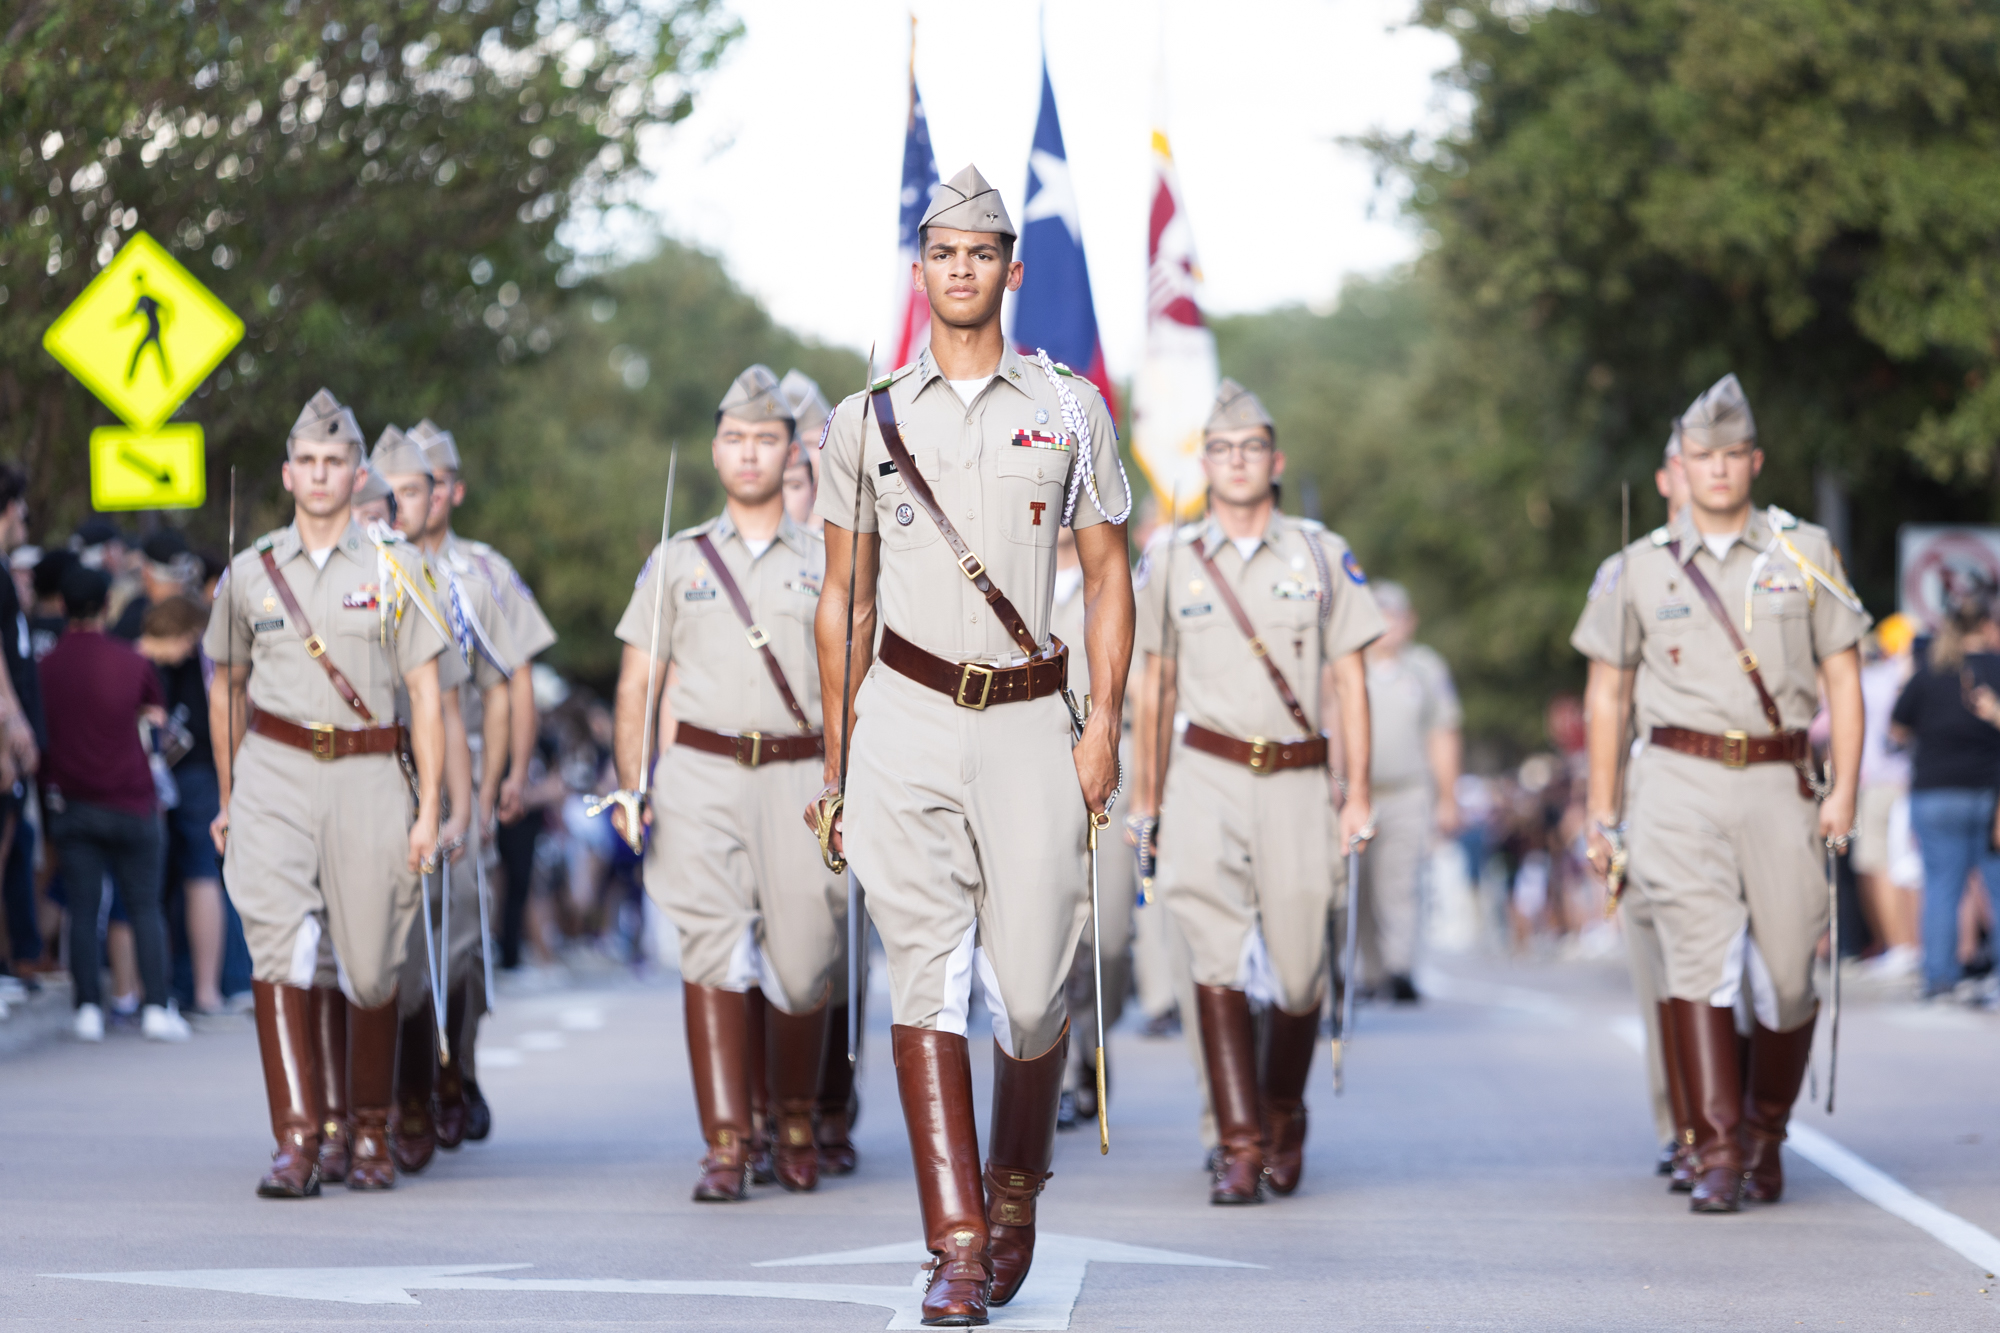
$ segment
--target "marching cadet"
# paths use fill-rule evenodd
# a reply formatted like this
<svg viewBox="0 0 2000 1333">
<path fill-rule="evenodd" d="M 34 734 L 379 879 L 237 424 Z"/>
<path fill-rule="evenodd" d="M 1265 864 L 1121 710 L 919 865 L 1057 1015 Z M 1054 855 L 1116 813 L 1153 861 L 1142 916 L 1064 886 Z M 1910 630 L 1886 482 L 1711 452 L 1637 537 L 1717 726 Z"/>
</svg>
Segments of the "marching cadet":
<svg viewBox="0 0 2000 1333">
<path fill-rule="evenodd" d="M 1853 823 L 1863 715 L 1857 645 L 1870 620 L 1852 592 L 1826 532 L 1777 509 L 1755 510 L 1749 493 L 1763 462 L 1749 405 L 1735 376 L 1727 375 L 1697 399 L 1679 421 L 1680 457 L 1669 463 L 1687 478 L 1688 508 L 1678 519 L 1628 547 L 1609 580 L 1599 577 L 1571 641 L 1592 662 L 1588 687 L 1590 860 L 1603 873 L 1618 853 L 1629 852 L 1628 884 L 1650 907 L 1663 957 L 1667 1003 L 1693 1139 L 1693 1211 L 1736 1212 L 1742 1200 L 1776 1202 L 1783 1190 L 1780 1148 L 1809 1057 L 1817 1010 L 1811 972 L 1828 911 L 1823 853 L 1844 846 Z M 1822 792 L 1812 772 L 1806 731 L 1823 680 L 1832 723 L 1832 785 Z M 1647 743 L 1629 768 L 1629 826 L 1620 834 L 1617 783 L 1635 677 L 1637 724 Z M 1734 1013 L 1746 989 L 1752 1018 L 1746 1056 Z"/>
<path fill-rule="evenodd" d="M 1434 834 L 1449 838 L 1458 827 L 1455 787 L 1461 764 L 1461 709 L 1447 663 L 1433 648 L 1412 641 L 1418 620 L 1402 585 L 1379 581 L 1372 588 L 1388 629 L 1366 651 L 1372 753 L 1370 786 L 1377 832 L 1362 867 L 1358 892 L 1359 985 L 1402 1004 L 1420 999 L 1413 980 L 1418 928 L 1419 885 L 1423 858 Z"/>
<path fill-rule="evenodd" d="M 449 649 L 438 658 L 445 737 L 446 819 L 440 833 L 446 863 L 435 877 L 426 877 L 424 910 L 432 919 L 414 921 L 399 987 L 401 1011 L 392 1147 L 399 1169 L 415 1174 L 427 1165 L 438 1147 L 457 1148 L 464 1137 L 464 1101 L 439 1095 L 439 1089 L 463 1083 L 449 1044 L 441 1051 L 435 1005 L 440 981 L 447 1000 L 463 1005 L 469 991 L 483 996 L 481 911 L 474 857 L 465 847 L 478 808 L 472 791 L 476 776 L 463 703 L 469 685 L 475 700 L 498 700 L 498 727 L 505 729 L 509 651 L 494 640 L 499 617 L 483 579 L 454 580 L 443 560 L 418 548 L 420 570 L 428 602 L 449 633 Z M 437 484 L 423 450 L 412 437 L 390 425 L 379 438 L 368 469 L 391 486 L 402 530 L 414 544 L 425 532 Z M 447 1121 L 447 1106 L 458 1114 Z M 487 716 L 490 737 L 495 718 Z"/>
<path fill-rule="evenodd" d="M 1149 563 L 1149 585 L 1139 591 L 1140 642 L 1153 650 L 1167 621 L 1169 658 L 1150 654 L 1136 728 L 1146 780 L 1140 816 L 1158 815 L 1156 887 L 1191 949 L 1201 1043 L 1219 1142 L 1211 1203 L 1261 1203 L 1264 1186 L 1288 1196 L 1301 1179 L 1306 1128 L 1305 1088 L 1327 990 L 1329 921 L 1344 888 L 1343 851 L 1371 837 L 1370 716 L 1362 650 L 1385 629 L 1363 571 L 1343 540 L 1316 522 L 1278 512 L 1273 487 L 1284 471 L 1273 421 L 1254 394 L 1225 378 L 1203 436 L 1210 513 L 1206 522 L 1181 528 L 1168 551 Z M 1347 777 L 1346 799 L 1336 816 L 1329 782 L 1328 743 L 1317 719 L 1336 702 Z M 1178 710 L 1189 720 L 1161 783 L 1157 720 Z M 1252 1020 L 1252 997 L 1268 1005 L 1261 1077 Z M 1330 664 L 1337 700 L 1321 699 L 1322 669 Z"/>
<path fill-rule="evenodd" d="M 828 844 L 844 848 L 885 946 L 891 988 L 893 1057 L 914 1159 L 930 1273 L 921 1313 L 925 1324 L 985 1324 L 989 1305 L 1010 1301 L 1032 1262 L 1037 1195 L 1048 1177 L 1067 1041 L 1064 987 L 1090 906 L 1084 855 L 1086 816 L 1101 822 L 1118 785 L 1117 745 L 1132 634 L 1131 582 L 1123 525 L 1131 507 L 1110 418 L 1096 391 L 1043 354 L 1028 359 L 1008 347 L 1000 326 L 1003 295 L 1023 282 L 1014 229 L 998 193 L 970 165 L 933 194 L 911 278 L 932 306 L 930 345 L 913 361 L 836 408 L 823 452 L 817 511 L 825 521 L 828 567 L 816 622 L 824 697 L 843 702 L 850 664 L 841 659 L 851 629 L 854 728 L 848 773 L 838 763 L 845 708 L 828 709 L 827 785 L 806 816 Z M 1050 635 L 1057 528 L 1074 525 L 1083 575 L 1089 681 L 1097 705 L 1075 742 L 1063 692 L 1072 648 Z M 990 1146 L 982 1192 L 966 1021 L 975 973 L 993 1013 L 995 1082 Z"/>
<path fill-rule="evenodd" d="M 859 994 L 849 997 L 849 947 L 856 927 L 852 921 L 842 933 L 832 972 L 833 991 L 816 1125 L 822 1174 L 845 1175 L 855 1170 L 859 1160 L 850 1136 L 859 1108 L 849 1044 L 856 1017 L 850 1005 L 865 1006 L 868 955 L 865 947 L 860 953 L 855 975 L 859 982 Z M 831 410 L 817 383 L 798 369 L 789 370 L 778 385 L 795 418 L 795 449 L 784 476 L 786 514 L 818 537 L 824 524 L 814 511 L 817 488 L 817 455 Z"/>
<path fill-rule="evenodd" d="M 489 836 L 497 820 L 510 822 L 522 816 L 522 796 L 539 726 L 532 688 L 532 661 L 557 640 L 532 591 L 507 558 L 487 543 L 456 535 L 451 519 L 467 495 L 454 434 L 424 418 L 408 434 L 422 449 L 436 483 L 421 544 L 440 580 L 458 593 L 458 638 L 465 656 L 481 656 L 507 676 L 505 692 L 493 689 L 490 676 L 475 668 L 475 690 L 464 693 L 468 741 L 472 743 L 477 800 L 475 848 L 452 865 L 455 914 L 464 900 L 480 907 L 479 870 L 495 867 Z M 491 1112 L 476 1079 L 476 1034 L 487 1006 L 485 950 L 495 947 L 471 912 L 454 942 L 446 1027 L 448 1057 L 435 1084 L 439 1146 L 454 1148 L 462 1141 L 483 1141 L 491 1131 Z M 484 905 L 489 919 L 496 906 L 488 893 Z"/>
<path fill-rule="evenodd" d="M 396 1180 L 387 1140 L 397 1024 L 396 980 L 417 902 L 417 877 L 437 856 L 444 743 L 436 661 L 445 640 L 427 617 L 411 607 L 419 593 L 402 573 L 415 554 L 385 535 L 380 546 L 352 520 L 351 501 L 364 441 L 353 414 L 323 389 L 306 405 L 288 439 L 282 484 L 295 496 L 296 519 L 234 558 L 215 605 L 203 647 L 222 668 L 209 694 L 212 731 L 230 740 L 216 754 L 222 806 L 212 829 L 253 958 L 256 1021 L 277 1152 L 257 1191 L 268 1198 L 317 1195 L 323 1120 L 312 992 L 322 935 L 330 938 L 344 995 L 351 1139 L 345 1180 L 352 1189 L 384 1189 Z M 411 721 L 407 729 L 392 722 L 397 685 L 408 688 Z M 414 757 L 416 801 L 398 758 L 406 744 Z"/>
<path fill-rule="evenodd" d="M 613 823 L 626 835 L 649 787 L 656 795 L 643 806 L 655 832 L 645 865 L 646 888 L 679 931 L 688 1047 L 706 1152 L 693 1196 L 698 1201 L 741 1201 L 751 1180 L 751 1061 L 766 1050 L 775 1131 L 771 1162 L 778 1182 L 795 1191 L 815 1189 L 820 1173 L 814 1121 L 827 1045 L 834 968 L 845 926 L 846 891 L 790 821 L 815 791 L 823 745 L 811 619 L 825 563 L 822 543 L 785 513 L 781 479 L 793 451 L 793 413 L 770 370 L 755 364 L 738 377 L 719 406 L 711 456 L 727 497 L 722 515 L 672 537 L 644 566 L 617 634 L 625 644 L 616 702 L 615 754 L 621 786 Z M 648 782 L 647 719 L 658 710 L 668 665 L 676 666 L 669 698 L 676 733 L 660 741 L 656 777 Z"/>
</svg>

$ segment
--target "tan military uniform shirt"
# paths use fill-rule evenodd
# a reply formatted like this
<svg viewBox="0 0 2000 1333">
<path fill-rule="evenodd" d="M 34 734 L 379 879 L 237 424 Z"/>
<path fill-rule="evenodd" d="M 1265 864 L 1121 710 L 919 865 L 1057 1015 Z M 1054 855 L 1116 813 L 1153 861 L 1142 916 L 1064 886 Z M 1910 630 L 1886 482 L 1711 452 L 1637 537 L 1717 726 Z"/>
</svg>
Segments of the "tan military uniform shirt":
<svg viewBox="0 0 2000 1333">
<path fill-rule="evenodd" d="M 1716 590 L 1757 662 L 1787 730 L 1806 728 L 1818 707 L 1817 662 L 1855 646 L 1871 622 L 1848 588 L 1843 566 L 1825 531 L 1775 508 L 1753 511 L 1743 533 L 1718 562 L 1686 515 L 1672 528 L 1662 527 L 1602 566 L 1570 642 L 1591 660 L 1636 669 L 1635 716 L 1641 737 L 1659 724 L 1718 734 L 1732 730 L 1768 735 L 1770 726 L 1721 624 L 1688 578 L 1684 567 L 1693 560 Z M 1837 584 L 1831 589 L 1809 572 L 1810 564 Z M 1678 559 L 1669 545 L 1679 540 Z"/>
<path fill-rule="evenodd" d="M 456 572 L 477 571 L 490 588 L 517 664 L 530 661 L 555 643 L 557 636 L 531 591 L 507 557 L 488 544 L 448 533 L 440 552 Z M 488 622 L 497 635 L 503 629 Z"/>
<path fill-rule="evenodd" d="M 798 702 L 816 729 L 822 716 L 813 624 L 825 566 L 824 541 L 787 517 L 781 520 L 776 539 L 759 555 L 754 555 L 726 513 L 677 535 L 648 558 L 615 633 L 620 640 L 645 652 L 652 649 L 654 608 L 660 606 L 659 657 L 678 666 L 667 695 L 674 718 L 713 731 L 797 735 L 799 728 L 695 538 L 705 534 L 716 548 L 764 632 Z"/>
<path fill-rule="evenodd" d="M 1137 645 L 1156 653 L 1162 641 L 1161 611 L 1167 609 L 1167 651 L 1177 658 L 1178 709 L 1197 725 L 1238 738 L 1291 738 L 1300 730 L 1193 550 L 1198 540 L 1224 576 L 1310 720 L 1319 721 L 1322 665 L 1365 647 L 1386 628 L 1361 568 L 1343 539 L 1316 522 L 1274 512 L 1266 531 L 1247 562 L 1214 522 L 1182 528 L 1170 551 L 1161 551 L 1148 561 L 1147 585 L 1138 591 Z M 1326 585 L 1322 580 L 1310 541 L 1317 544 L 1324 557 Z M 1332 602 L 1323 624 L 1321 610 L 1325 597 Z"/>
<path fill-rule="evenodd" d="M 406 674 L 441 654 L 447 645 L 426 617 L 413 606 L 384 618 L 383 602 L 394 602 L 394 588 L 383 588 L 375 545 L 357 523 L 349 525 L 320 569 L 305 551 L 295 525 L 266 535 L 273 556 L 312 628 L 327 644 L 327 655 L 351 683 L 380 726 L 396 719 L 396 693 Z M 358 727 L 368 724 L 342 699 L 321 663 L 309 656 L 303 637 L 270 582 L 255 545 L 236 557 L 218 592 L 203 646 L 216 663 L 249 663 L 248 698 L 254 708 L 296 723 Z M 409 570 L 421 568 L 414 548 L 399 542 L 393 553 Z"/>
<path fill-rule="evenodd" d="M 1434 731 L 1460 729 L 1463 715 L 1447 664 L 1437 652 L 1423 644 L 1409 643 L 1393 658 L 1367 662 L 1367 684 L 1370 707 L 1371 785 L 1378 793 L 1389 789 L 1426 787 L 1433 780 L 1426 741 Z"/>
<path fill-rule="evenodd" d="M 938 371 L 927 347 L 914 363 L 896 372 L 889 393 L 906 447 L 946 515 L 987 568 L 989 576 L 1020 612 L 1038 644 L 1047 644 L 1058 532 L 1077 455 L 1077 441 L 1065 425 L 1058 395 L 1041 366 L 1008 348 L 991 380 L 969 407 Z M 877 594 L 882 623 L 916 646 L 953 661 L 1012 662 L 1023 656 L 1018 645 L 959 567 L 938 528 L 911 497 L 906 481 L 893 470 L 867 398 L 856 394 L 838 405 L 828 430 L 815 514 L 845 529 L 855 525 L 856 477 L 859 472 L 863 503 L 857 528 L 880 535 L 882 551 Z M 1089 420 L 1095 485 L 1106 509 L 1115 515 L 1129 510 L 1130 498 L 1118 460 L 1115 430 L 1096 388 L 1081 377 L 1061 376 Z M 1105 520 L 1087 494 L 1078 494 L 1071 525 L 1080 530 Z"/>
</svg>

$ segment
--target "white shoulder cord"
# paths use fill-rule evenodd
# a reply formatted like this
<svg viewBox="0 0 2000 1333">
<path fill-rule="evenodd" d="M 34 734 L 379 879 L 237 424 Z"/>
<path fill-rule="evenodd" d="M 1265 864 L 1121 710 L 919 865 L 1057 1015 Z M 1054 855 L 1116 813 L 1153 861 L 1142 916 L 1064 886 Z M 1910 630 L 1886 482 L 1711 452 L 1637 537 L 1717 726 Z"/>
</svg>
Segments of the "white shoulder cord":
<svg viewBox="0 0 2000 1333">
<path fill-rule="evenodd" d="M 1062 377 L 1048 353 L 1038 347 L 1034 358 L 1058 394 L 1064 423 L 1076 440 L 1079 453 L 1067 492 L 1062 521 L 1064 525 L 1070 525 L 1079 495 L 1078 481 L 1104 519 L 1113 524 L 1123 524 L 1129 518 L 1132 506 L 1132 492 L 1120 458 L 1118 462 L 1120 479 L 1128 500 L 1125 508 L 1115 516 L 1103 506 L 1094 475 L 1094 450 L 1086 413 L 1072 390 L 1062 382 Z"/>
</svg>

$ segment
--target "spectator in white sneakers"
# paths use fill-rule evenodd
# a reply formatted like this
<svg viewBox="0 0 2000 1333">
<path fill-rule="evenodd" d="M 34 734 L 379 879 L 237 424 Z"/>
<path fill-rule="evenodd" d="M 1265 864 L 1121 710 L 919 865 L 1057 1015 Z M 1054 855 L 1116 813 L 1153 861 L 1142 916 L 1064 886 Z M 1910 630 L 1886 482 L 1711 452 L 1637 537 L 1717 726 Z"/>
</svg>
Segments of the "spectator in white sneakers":
<svg viewBox="0 0 2000 1333">
<path fill-rule="evenodd" d="M 103 1030 L 97 925 L 105 880 L 110 877 L 132 927 L 142 985 L 141 1029 L 152 1040 L 185 1041 L 190 1029 L 170 1001 L 166 931 L 161 905 L 161 832 L 157 790 L 138 727 L 143 717 L 157 727 L 165 721 L 161 688 L 154 667 L 129 646 L 104 634 L 110 576 L 79 564 L 64 572 L 61 588 L 68 628 L 39 668 L 49 742 L 40 772 L 50 837 L 63 866 L 70 925 L 70 957 L 77 1005 L 75 1031 L 84 1040 L 100 1040 Z"/>
</svg>

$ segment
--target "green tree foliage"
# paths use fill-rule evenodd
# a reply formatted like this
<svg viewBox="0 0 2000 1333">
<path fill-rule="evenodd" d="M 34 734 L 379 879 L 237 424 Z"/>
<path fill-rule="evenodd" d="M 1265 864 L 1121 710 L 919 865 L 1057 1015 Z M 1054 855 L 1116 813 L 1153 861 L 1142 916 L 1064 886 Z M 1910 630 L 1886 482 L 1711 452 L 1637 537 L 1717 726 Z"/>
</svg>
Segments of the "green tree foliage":
<svg viewBox="0 0 2000 1333">
<path fill-rule="evenodd" d="M 152 233 L 246 320 L 246 340 L 182 412 L 208 429 L 211 497 L 221 495 L 231 460 L 242 463 L 243 531 L 283 520 L 277 453 L 301 402 L 323 383 L 355 406 L 369 430 L 490 401 L 508 363 L 547 351 L 555 334 L 543 313 L 575 270 L 554 233 L 565 216 L 616 205 L 635 168 L 638 131 L 688 113 L 690 83 L 735 35 L 711 0 L 26 0 L 9 8 L 0 45 L 0 450 L 27 465 L 38 522 L 51 526 L 76 519 L 83 503 L 88 429 L 113 419 L 38 346 L 43 332 L 136 228 Z M 219 505 L 200 516 L 219 537 Z"/>
<path fill-rule="evenodd" d="M 668 242 L 653 258 L 619 269 L 578 290 L 546 317 L 557 349 L 539 363 L 519 367 L 486 411 L 452 422 L 465 460 L 468 499 L 461 530 L 496 542 L 518 561 L 562 637 L 549 660 L 604 689 L 615 679 L 620 645 L 612 634 L 647 554 L 658 540 L 671 443 L 681 445 L 673 527 L 681 529 L 719 512 L 723 496 L 710 459 L 716 407 L 739 372 L 759 361 L 781 375 L 794 367 L 817 379 L 830 402 L 861 389 L 864 359 L 850 351 L 813 345 L 778 327 L 758 304 L 733 284 L 714 257 Z"/>
</svg>

